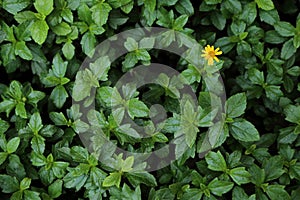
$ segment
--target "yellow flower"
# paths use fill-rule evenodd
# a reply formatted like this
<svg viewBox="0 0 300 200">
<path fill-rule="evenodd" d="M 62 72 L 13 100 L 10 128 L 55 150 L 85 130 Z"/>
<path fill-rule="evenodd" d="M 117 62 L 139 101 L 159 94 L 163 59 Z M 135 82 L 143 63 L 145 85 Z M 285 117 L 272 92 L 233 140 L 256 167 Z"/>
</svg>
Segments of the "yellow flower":
<svg viewBox="0 0 300 200">
<path fill-rule="evenodd" d="M 214 46 L 207 45 L 205 48 L 205 50 L 202 50 L 203 54 L 201 54 L 201 57 L 203 57 L 208 61 L 208 65 L 213 65 L 213 60 L 216 60 L 214 61 L 219 62 L 219 59 L 215 56 L 217 55 L 221 55 L 222 53 L 222 51 L 219 51 L 219 48 L 214 49 Z"/>
</svg>

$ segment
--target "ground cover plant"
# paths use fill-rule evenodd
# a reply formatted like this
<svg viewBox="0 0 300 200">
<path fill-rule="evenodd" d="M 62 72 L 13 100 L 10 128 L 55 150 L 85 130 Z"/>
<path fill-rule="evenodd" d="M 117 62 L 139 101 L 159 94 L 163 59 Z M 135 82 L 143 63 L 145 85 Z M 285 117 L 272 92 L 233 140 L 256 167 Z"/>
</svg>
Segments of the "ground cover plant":
<svg viewBox="0 0 300 200">
<path fill-rule="evenodd" d="M 300 29 L 299 0 L 203 0 L 199 1 L 181 0 L 0 0 L 0 192 L 0 199 L 27 200 L 73 199 L 112 200 L 132 199 L 165 200 L 181 199 L 186 200 L 214 199 L 253 200 L 300 200 L 300 136 L 300 87 L 299 80 L 300 72 L 299 61 Z M 147 84 L 142 87 L 136 87 L 132 84 L 120 84 L 121 91 L 115 90 L 115 86 L 124 74 L 130 74 L 133 78 L 138 65 L 144 65 L 150 69 L 151 63 L 165 64 L 179 73 L 173 76 L 163 72 L 157 76 L 155 84 Z M 108 55 L 117 49 L 107 45 L 95 52 L 96 46 L 107 39 L 124 31 L 144 27 L 159 27 L 168 30 L 159 37 L 146 37 L 143 31 L 137 31 L 123 39 L 120 48 L 127 52 L 112 61 Z M 174 145 L 154 155 L 159 160 L 172 154 L 173 162 L 155 170 L 149 169 L 150 163 L 144 161 L 142 156 L 129 156 L 115 151 L 116 147 L 131 152 L 153 152 L 169 144 L 174 139 Z M 178 32 L 194 39 L 201 48 L 185 57 L 172 53 L 173 45 L 191 47 L 192 43 Z M 180 93 L 188 86 L 198 101 L 195 106 L 190 99 Z M 147 138 L 141 138 L 138 126 L 131 126 L 131 122 L 145 127 Z M 221 102 L 223 109 L 217 109 L 211 101 Z M 200 68 L 188 59 L 200 59 Z M 92 105 L 95 107 L 86 113 L 81 109 Z M 101 135 L 85 135 L 101 129 Z M 146 70 L 142 75 L 144 79 L 152 73 Z M 80 67 L 90 58 L 88 68 Z M 205 81 L 204 77 L 213 77 L 211 82 Z M 152 48 L 156 45 L 161 45 L 163 50 Z M 86 122 L 93 122 L 93 127 Z"/>
</svg>

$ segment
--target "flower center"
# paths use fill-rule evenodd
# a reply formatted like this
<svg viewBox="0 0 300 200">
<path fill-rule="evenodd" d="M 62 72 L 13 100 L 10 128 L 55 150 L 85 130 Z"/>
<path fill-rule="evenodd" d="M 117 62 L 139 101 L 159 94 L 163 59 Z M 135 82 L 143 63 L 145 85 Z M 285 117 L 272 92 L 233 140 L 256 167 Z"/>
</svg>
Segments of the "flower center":
<svg viewBox="0 0 300 200">
<path fill-rule="evenodd" d="M 215 57 L 215 52 L 213 51 L 209 51 L 208 53 L 210 57 Z"/>
</svg>

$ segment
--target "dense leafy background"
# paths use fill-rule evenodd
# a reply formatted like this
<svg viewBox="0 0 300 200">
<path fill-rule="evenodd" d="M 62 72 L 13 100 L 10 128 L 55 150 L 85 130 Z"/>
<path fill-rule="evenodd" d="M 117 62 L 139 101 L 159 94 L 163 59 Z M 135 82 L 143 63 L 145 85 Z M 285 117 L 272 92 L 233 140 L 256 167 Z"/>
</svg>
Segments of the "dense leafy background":
<svg viewBox="0 0 300 200">
<path fill-rule="evenodd" d="M 0 56 L 1 60 L 0 75 L 1 79 L 0 88 L 0 177 L 1 199 L 140 199 L 156 200 L 161 199 L 182 199 L 186 200 L 211 199 L 268 199 L 275 200 L 300 199 L 300 155 L 298 150 L 300 145 L 300 105 L 299 62 L 300 28 L 299 1 L 293 0 L 278 1 L 266 0 L 208 0 L 200 1 L 178 0 L 36 0 L 0 0 Z M 124 158 L 120 155 L 115 158 L 115 165 L 119 167 L 117 171 L 99 162 L 83 146 L 77 134 L 88 128 L 80 119 L 79 106 L 72 106 L 72 87 L 80 87 L 74 84 L 76 72 L 86 56 L 91 55 L 93 49 L 98 43 L 115 34 L 131 28 L 145 26 L 155 26 L 168 28 L 183 32 L 195 38 L 202 45 L 210 44 L 220 48 L 223 52 L 220 63 L 212 68 L 220 69 L 228 98 L 227 103 L 226 124 L 223 130 L 224 137 L 220 139 L 218 146 L 201 160 L 198 155 L 201 136 L 209 125 L 197 122 L 188 139 L 189 149 L 182 158 L 167 167 L 155 172 L 149 173 L 142 169 L 133 173 L 134 157 Z M 165 129 L 142 142 L 134 138 L 133 130 L 129 127 L 119 128 L 112 117 L 107 104 L 109 95 L 115 82 L 120 76 L 138 63 L 158 62 L 170 65 L 179 71 L 193 87 L 201 102 L 201 109 L 209 109 L 205 101 L 207 94 L 199 73 L 193 66 L 168 53 L 144 49 L 136 50 L 139 44 L 129 39 L 124 45 L 131 52 L 113 64 L 108 61 L 101 61 L 105 70 L 86 87 L 98 87 L 97 94 L 98 122 L 107 132 L 123 149 L 151 150 L 167 143 L 179 127 L 176 121 L 176 91 L 153 86 L 152 90 L 143 90 L 128 101 L 130 116 L 139 119 L 148 117 L 149 104 L 160 103 L 168 110 L 170 119 Z M 170 36 L 163 42 L 167 45 L 174 42 Z M 156 131 L 150 128 L 150 135 Z"/>
</svg>

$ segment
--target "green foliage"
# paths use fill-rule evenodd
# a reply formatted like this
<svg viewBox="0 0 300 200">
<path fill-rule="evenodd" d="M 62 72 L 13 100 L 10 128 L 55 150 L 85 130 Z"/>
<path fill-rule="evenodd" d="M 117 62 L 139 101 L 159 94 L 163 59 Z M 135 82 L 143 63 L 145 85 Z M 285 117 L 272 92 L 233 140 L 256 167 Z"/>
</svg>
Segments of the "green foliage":
<svg viewBox="0 0 300 200">
<path fill-rule="evenodd" d="M 192 200 L 224 199 L 243 200 L 298 200 L 300 195 L 300 155 L 298 151 L 300 144 L 300 97 L 299 68 L 300 26 L 299 2 L 291 0 L 206 0 L 202 1 L 178 0 L 1 0 L 0 5 L 0 139 L 0 199 L 26 200 L 79 199 L 101 200 L 106 199 L 115 200 L 126 199 L 171 200 L 175 199 Z M 134 74 L 131 70 L 140 65 L 147 67 L 152 63 L 161 63 L 171 67 L 179 73 L 172 76 L 162 72 L 156 77 L 154 82 L 138 88 L 135 84 L 128 83 L 117 88 L 115 84 L 125 73 Z M 169 28 L 161 36 L 155 37 L 137 31 L 135 35 L 128 35 L 118 47 L 128 52 L 116 60 L 110 60 L 115 47 L 108 46 L 95 52 L 97 45 L 108 38 L 112 41 L 116 40 L 115 34 L 138 27 L 151 26 Z M 210 66 L 199 60 L 202 49 L 196 49 L 197 55 L 193 54 L 195 45 L 177 35 L 177 31 L 195 39 L 201 46 L 212 45 L 223 52 L 219 61 Z M 173 147 L 157 153 L 153 157 L 164 159 L 170 155 L 175 162 L 153 173 L 149 166 L 160 164 L 144 162 L 147 158 L 133 153 L 152 152 L 174 142 Z M 187 56 L 190 60 L 181 58 L 169 52 L 152 48 L 157 45 L 172 51 L 175 45 L 188 47 Z M 181 93 L 189 85 L 198 100 L 198 104 Z M 220 98 L 217 79 L 223 79 L 227 100 Z M 114 145 L 134 154 L 116 153 Z M 95 108 L 86 113 L 85 109 L 94 106 L 92 92 L 95 92 Z M 223 100 L 224 104 L 220 109 L 213 105 Z M 190 61 L 200 62 L 201 68 Z M 78 71 L 83 62 L 86 67 Z M 154 106 L 160 104 L 164 109 Z"/>
</svg>

